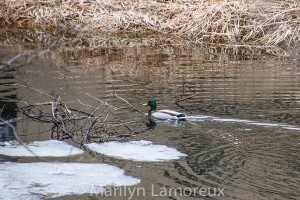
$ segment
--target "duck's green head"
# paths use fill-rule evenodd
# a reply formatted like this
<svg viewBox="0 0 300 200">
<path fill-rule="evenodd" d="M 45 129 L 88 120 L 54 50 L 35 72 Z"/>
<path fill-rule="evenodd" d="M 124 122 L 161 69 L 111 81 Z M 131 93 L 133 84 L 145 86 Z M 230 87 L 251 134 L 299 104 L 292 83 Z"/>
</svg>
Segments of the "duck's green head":
<svg viewBox="0 0 300 200">
<path fill-rule="evenodd" d="M 156 101 L 155 100 L 152 100 L 148 101 L 147 105 L 150 106 L 150 110 L 153 111 L 157 110 L 156 109 Z"/>
</svg>

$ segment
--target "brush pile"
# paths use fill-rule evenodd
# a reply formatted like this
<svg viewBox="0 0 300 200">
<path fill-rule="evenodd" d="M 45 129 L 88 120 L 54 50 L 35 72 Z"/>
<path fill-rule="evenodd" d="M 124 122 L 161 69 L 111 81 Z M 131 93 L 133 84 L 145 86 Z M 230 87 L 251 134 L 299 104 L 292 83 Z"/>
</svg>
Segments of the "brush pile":
<svg viewBox="0 0 300 200">
<path fill-rule="evenodd" d="M 95 142 L 105 142 L 109 140 L 120 140 L 131 136 L 134 133 L 128 125 L 136 122 L 134 121 L 124 121 L 115 114 L 115 113 L 118 108 L 91 95 L 86 93 L 86 96 L 89 97 L 95 101 L 96 105 L 90 105 L 79 100 L 66 103 L 60 97 L 56 98 L 39 90 L 20 85 L 14 85 L 29 89 L 51 98 L 54 100 L 45 102 L 32 104 L 26 103 L 26 105 L 17 109 L 22 117 L 22 121 L 29 123 L 34 127 L 33 123 L 43 124 L 43 130 L 35 133 L 37 135 L 46 134 L 51 136 L 51 139 L 57 139 L 59 140 L 70 139 L 77 143 L 82 145 L 86 143 Z M 119 98 L 117 94 L 113 95 Z M 17 135 L 24 136 L 21 133 Z"/>
<path fill-rule="evenodd" d="M 19 0 L 5 0 L 0 3 L 0 18 L 1 26 L 12 26 L 20 28 L 40 30 L 44 31 L 57 30 L 73 33 L 121 33 L 119 32 L 146 34 L 155 33 L 168 34 L 198 43 L 206 43 L 240 45 L 275 46 L 273 45 L 290 46 L 297 45 L 300 40 L 300 1 L 292 0 L 270 0 L 266 1 L 244 0 L 176 0 L 171 1 L 155 0 L 129 0 L 123 1 L 107 0 Z"/>
</svg>

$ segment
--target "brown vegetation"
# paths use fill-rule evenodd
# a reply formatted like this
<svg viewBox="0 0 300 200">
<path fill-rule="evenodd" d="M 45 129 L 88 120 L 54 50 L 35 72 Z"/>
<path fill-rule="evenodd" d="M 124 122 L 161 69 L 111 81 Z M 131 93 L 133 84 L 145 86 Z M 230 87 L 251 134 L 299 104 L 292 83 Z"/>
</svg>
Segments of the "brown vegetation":
<svg viewBox="0 0 300 200">
<path fill-rule="evenodd" d="M 32 0 L 5 0 L 0 3 L 0 19 L 2 26 L 6 26 L 10 25 L 19 28 L 45 30 L 58 30 L 78 34 L 121 33 L 119 32 L 146 34 L 152 33 L 171 34 L 174 36 L 183 38 L 197 44 L 202 43 L 266 46 L 281 45 L 285 46 L 296 45 L 300 40 L 300 2 L 291 0 L 278 0 L 266 1 L 244 0 L 182 0 L 166 1 L 158 0 L 154 1 L 150 0 L 128 0 L 124 1 L 108 0 L 40 0 L 36 1 Z"/>
</svg>

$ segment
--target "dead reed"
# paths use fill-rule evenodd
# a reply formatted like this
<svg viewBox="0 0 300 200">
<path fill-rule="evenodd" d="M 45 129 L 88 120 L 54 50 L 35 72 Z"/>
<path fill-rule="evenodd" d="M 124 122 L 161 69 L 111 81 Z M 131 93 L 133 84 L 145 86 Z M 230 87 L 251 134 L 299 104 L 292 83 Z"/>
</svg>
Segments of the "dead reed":
<svg viewBox="0 0 300 200">
<path fill-rule="evenodd" d="M 124 1 L 108 0 L 20 0 L 16 1 L 12 0 L 2 0 L 0 3 L 0 20 L 2 27 L 10 25 L 21 28 L 43 30 L 58 30 L 77 34 L 81 34 L 118 33 L 122 32 L 143 34 L 156 33 L 177 36 L 198 44 L 205 43 L 240 45 L 269 46 L 280 45 L 286 47 L 298 44 L 300 40 L 300 2 L 295 0 L 270 0 L 266 1 L 244 0 L 176 0 L 172 1 L 152 0 L 128 0 Z M 92 43 L 92 38 L 87 42 Z"/>
</svg>

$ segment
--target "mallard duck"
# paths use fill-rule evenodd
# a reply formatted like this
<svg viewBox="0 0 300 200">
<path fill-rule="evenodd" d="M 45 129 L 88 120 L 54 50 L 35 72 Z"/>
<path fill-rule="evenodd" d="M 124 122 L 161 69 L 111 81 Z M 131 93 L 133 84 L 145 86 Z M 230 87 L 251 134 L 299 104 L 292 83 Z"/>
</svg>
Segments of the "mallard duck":
<svg viewBox="0 0 300 200">
<path fill-rule="evenodd" d="M 185 120 L 186 118 L 185 114 L 175 111 L 167 109 L 155 111 L 156 109 L 156 102 L 155 100 L 151 100 L 147 103 L 142 105 L 146 105 L 150 106 L 150 108 L 148 112 L 148 116 L 156 119 L 165 120 L 169 120 L 167 119 L 174 120 Z"/>
</svg>

